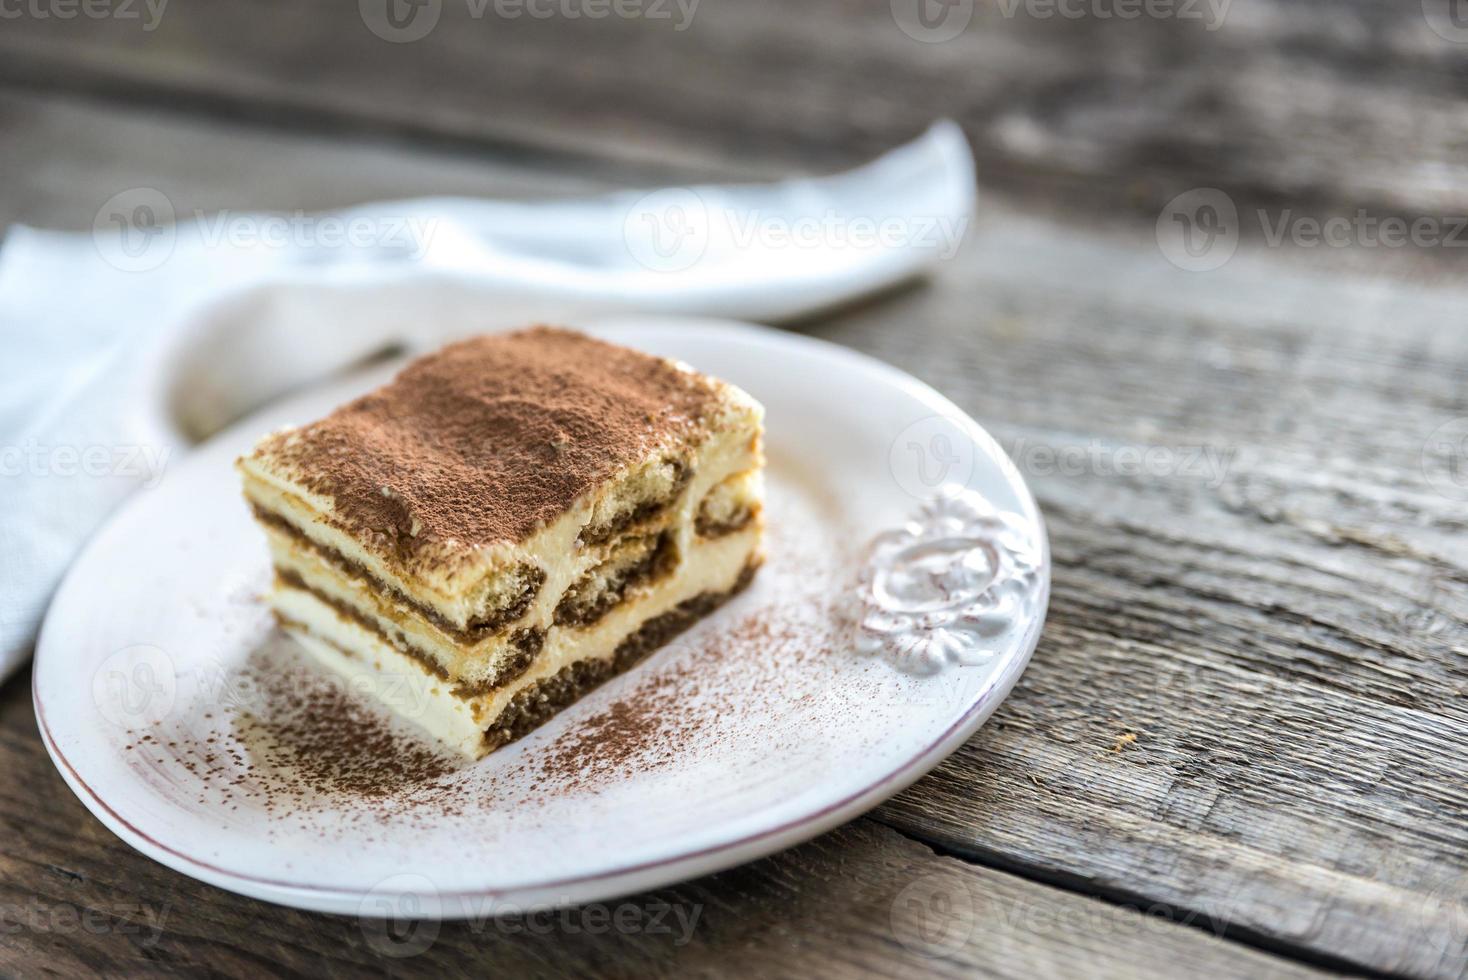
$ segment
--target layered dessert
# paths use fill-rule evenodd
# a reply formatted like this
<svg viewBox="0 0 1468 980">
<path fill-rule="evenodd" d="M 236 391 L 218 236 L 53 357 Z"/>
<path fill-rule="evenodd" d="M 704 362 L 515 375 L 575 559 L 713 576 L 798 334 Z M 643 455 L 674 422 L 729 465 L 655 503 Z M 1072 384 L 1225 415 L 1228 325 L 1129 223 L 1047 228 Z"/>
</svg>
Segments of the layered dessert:
<svg viewBox="0 0 1468 980">
<path fill-rule="evenodd" d="M 463 753 L 476 758 L 523 735 L 609 677 L 624 670 L 747 584 L 762 560 L 762 407 L 743 391 L 681 365 L 562 329 L 538 327 L 460 342 L 410 364 L 392 382 L 311 424 L 270 434 L 238 462 L 246 498 L 267 537 L 276 577 L 270 603 L 277 619 L 308 653 Z"/>
</svg>

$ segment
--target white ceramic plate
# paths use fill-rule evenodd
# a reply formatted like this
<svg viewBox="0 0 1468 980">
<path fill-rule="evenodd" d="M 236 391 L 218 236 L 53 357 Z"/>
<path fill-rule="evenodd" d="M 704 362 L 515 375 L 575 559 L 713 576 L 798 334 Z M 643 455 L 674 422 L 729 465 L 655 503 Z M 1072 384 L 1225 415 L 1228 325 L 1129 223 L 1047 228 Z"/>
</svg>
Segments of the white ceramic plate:
<svg viewBox="0 0 1468 980">
<path fill-rule="evenodd" d="M 187 875 L 245 895 L 317 911 L 467 917 L 534 905 L 582 903 L 659 886 L 767 855 L 847 821 L 914 782 L 973 734 L 1011 689 L 1037 643 L 1050 587 L 1048 549 L 1038 509 L 1013 466 L 989 436 L 939 394 L 894 369 L 844 349 L 776 330 L 706 320 L 599 323 L 595 331 L 630 346 L 679 358 L 748 389 L 768 409 L 770 559 L 752 587 L 695 628 L 518 743 L 434 779 L 433 793 L 398 791 L 369 800 L 295 770 L 261 748 L 245 720 L 272 710 L 258 680 L 263 663 L 309 672 L 275 631 L 259 597 L 270 580 L 264 542 L 242 503 L 231 462 L 260 434 L 287 421 L 308 421 L 385 377 L 381 370 L 291 400 L 222 433 L 132 500 L 87 547 L 60 589 L 43 627 L 34 670 L 34 703 L 48 749 L 70 787 L 104 824 L 141 852 Z M 600 749 L 595 738 L 612 715 L 625 719 L 633 734 Z M 320 673 L 302 673 L 291 685 L 330 684 Z"/>
</svg>

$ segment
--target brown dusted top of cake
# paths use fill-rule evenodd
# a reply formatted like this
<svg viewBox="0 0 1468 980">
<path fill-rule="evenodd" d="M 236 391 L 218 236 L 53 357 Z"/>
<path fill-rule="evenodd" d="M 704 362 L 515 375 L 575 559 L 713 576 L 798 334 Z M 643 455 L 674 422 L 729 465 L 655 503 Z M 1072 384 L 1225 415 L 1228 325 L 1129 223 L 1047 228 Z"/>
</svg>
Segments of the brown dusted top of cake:
<svg viewBox="0 0 1468 980">
<path fill-rule="evenodd" d="M 690 435 L 719 396 L 720 384 L 674 363 L 564 329 L 539 326 L 511 333 L 483 336 L 459 342 L 409 364 L 390 384 L 340 407 L 318 422 L 271 436 L 254 453 L 307 489 L 333 499 L 336 519 L 363 542 L 408 556 L 431 544 L 472 546 L 518 541 L 558 517 L 581 495 L 597 486 L 616 471 Z"/>
</svg>

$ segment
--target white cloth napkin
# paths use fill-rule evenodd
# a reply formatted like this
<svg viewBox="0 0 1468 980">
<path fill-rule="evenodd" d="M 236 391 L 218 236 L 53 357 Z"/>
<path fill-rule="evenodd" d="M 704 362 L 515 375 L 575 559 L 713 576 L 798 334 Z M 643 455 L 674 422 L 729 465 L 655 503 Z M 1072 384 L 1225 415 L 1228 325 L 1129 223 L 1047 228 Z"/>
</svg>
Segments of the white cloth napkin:
<svg viewBox="0 0 1468 980">
<path fill-rule="evenodd" d="M 455 336 L 541 321 L 572 323 L 584 316 L 634 312 L 700 314 L 775 322 L 795 318 L 891 286 L 956 251 L 975 204 L 973 162 L 965 139 L 954 124 L 942 121 L 917 140 L 857 170 L 831 177 L 742 186 L 701 186 L 615 194 L 588 200 L 525 203 L 436 198 L 374 204 L 322 216 L 219 213 L 181 220 L 164 194 L 145 188 L 124 192 L 102 209 L 92 235 L 11 227 L 0 252 L 0 681 L 28 658 L 48 599 L 84 540 L 127 494 L 163 481 L 191 444 L 262 403 L 391 346 L 426 349 Z"/>
</svg>

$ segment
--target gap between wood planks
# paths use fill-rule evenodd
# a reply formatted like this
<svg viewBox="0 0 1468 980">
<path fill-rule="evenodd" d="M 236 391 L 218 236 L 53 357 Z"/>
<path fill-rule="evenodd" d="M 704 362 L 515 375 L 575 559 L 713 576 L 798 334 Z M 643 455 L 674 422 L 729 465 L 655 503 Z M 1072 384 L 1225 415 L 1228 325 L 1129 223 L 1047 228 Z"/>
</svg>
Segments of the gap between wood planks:
<svg viewBox="0 0 1468 980">
<path fill-rule="evenodd" d="M 1267 935 L 1217 919 L 1211 913 L 1151 901 L 1145 895 L 1114 888 L 1099 888 L 1083 877 L 1056 872 L 1008 858 L 1000 852 L 989 850 L 960 851 L 923 837 L 873 811 L 864 817 L 932 850 L 935 855 L 1011 875 L 1037 884 L 1133 910 L 1139 914 L 1158 916 L 1174 923 L 1197 929 L 1209 935 L 1297 963 L 1346 975 L 1383 980 L 1394 980 L 1405 975 L 1380 971 L 1349 960 L 1327 955 L 1303 946 L 1285 943 Z"/>
<path fill-rule="evenodd" d="M 1416 6 L 1322 0 L 1255 0 L 1207 28 L 1180 18 L 1047 17 L 1036 11 L 983 9 L 972 27 L 947 45 L 923 45 L 897 28 L 889 3 L 826 0 L 796 9 L 736 0 L 702 10 L 697 30 L 667 33 L 652 23 L 564 21 L 548 31 L 523 20 L 488 23 L 447 10 L 444 24 L 418 47 L 383 46 L 350 11 L 277 2 L 235 12 L 172 11 L 155 33 L 123 21 L 15 19 L 0 40 L 6 78 L 27 74 L 48 84 L 177 104 L 188 101 L 240 116 L 366 122 L 372 132 L 414 132 L 484 145 L 557 147 L 585 159 L 635 159 L 641 172 L 677 161 L 716 169 L 737 158 L 746 171 L 768 158 L 792 164 L 855 162 L 946 114 L 966 124 L 989 182 L 1011 190 L 1061 190 L 1067 209 L 1100 208 L 1153 218 L 1166 199 L 1190 186 L 1213 185 L 1265 206 L 1370 205 L 1375 212 L 1434 213 L 1462 202 L 1463 184 L 1453 151 L 1464 133 L 1450 85 L 1462 75 L 1465 47 L 1443 42 Z"/>
<path fill-rule="evenodd" d="M 122 79 L 84 69 L 69 70 L 65 78 L 36 79 L 7 59 L 0 59 L 0 90 L 35 96 L 60 96 L 85 104 L 167 114 L 182 118 L 249 126 L 273 134 L 379 142 L 398 146 L 409 152 L 432 152 L 476 158 L 492 155 L 498 164 L 531 168 L 547 165 L 625 184 L 648 184 L 689 178 L 716 179 L 735 176 L 750 177 L 750 166 L 732 169 L 701 157 L 671 158 L 664 152 L 652 157 L 631 153 L 621 156 L 568 144 L 558 146 L 507 135 L 467 133 L 423 119 L 390 119 L 341 107 L 320 105 L 306 99 L 290 102 L 214 92 L 192 91 L 152 80 Z M 784 175 L 784 171 L 771 167 L 768 176 Z"/>
</svg>

